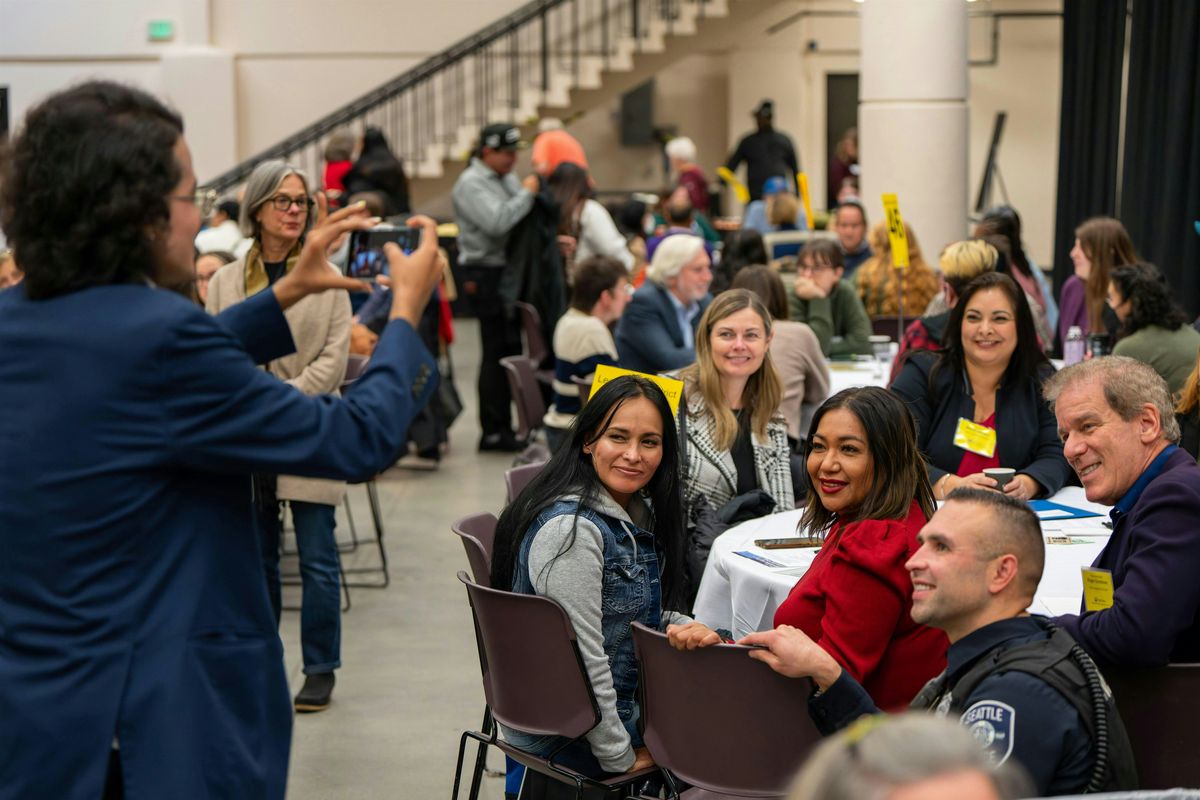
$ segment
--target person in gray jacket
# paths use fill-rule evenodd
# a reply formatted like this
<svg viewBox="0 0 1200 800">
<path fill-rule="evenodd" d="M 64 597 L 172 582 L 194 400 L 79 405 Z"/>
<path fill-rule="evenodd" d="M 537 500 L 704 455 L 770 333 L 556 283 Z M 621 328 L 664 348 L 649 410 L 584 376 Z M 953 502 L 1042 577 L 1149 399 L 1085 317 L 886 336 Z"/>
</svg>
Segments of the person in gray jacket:
<svg viewBox="0 0 1200 800">
<path fill-rule="evenodd" d="M 480 421 L 482 432 L 479 450 L 518 451 L 524 446 L 514 436 L 511 421 L 511 396 L 500 358 L 521 353 L 519 320 L 506 314 L 499 291 L 500 282 L 506 266 L 506 246 L 510 231 L 531 211 L 538 186 L 537 175 L 529 175 L 522 183 L 513 173 L 520 136 L 519 128 L 506 123 L 492 123 L 482 129 L 478 151 L 456 181 L 452 191 L 452 202 L 459 230 L 458 245 L 458 262 L 462 270 L 462 290 L 479 322 L 482 352 L 478 384 Z"/>
<path fill-rule="evenodd" d="M 679 477 L 679 450 L 672 412 L 662 391 L 646 377 L 622 376 L 603 385 L 577 415 L 566 440 L 532 482 L 502 513 L 497 525 L 491 585 L 551 598 L 563 606 L 571 620 L 601 715 L 601 722 L 582 739 L 569 743 L 557 736 L 540 736 L 505 728 L 502 732 L 510 744 L 540 755 L 555 753 L 555 762 L 594 777 L 634 771 L 653 765 L 636 727 L 640 714 L 637 697 L 638 671 L 629 627 L 633 620 L 662 631 L 669 624 L 685 624 L 691 620 L 679 611 L 686 603 L 683 557 L 684 520 Z"/>
</svg>

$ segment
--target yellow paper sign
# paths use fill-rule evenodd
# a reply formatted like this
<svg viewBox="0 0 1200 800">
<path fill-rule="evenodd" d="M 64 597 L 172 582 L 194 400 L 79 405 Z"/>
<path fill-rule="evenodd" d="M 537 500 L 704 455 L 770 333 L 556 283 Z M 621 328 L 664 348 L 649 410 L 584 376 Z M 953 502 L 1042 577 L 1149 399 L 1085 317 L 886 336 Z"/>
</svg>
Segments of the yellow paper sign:
<svg viewBox="0 0 1200 800">
<path fill-rule="evenodd" d="M 954 445 L 987 458 L 991 458 L 995 452 L 996 442 L 996 430 L 961 417 L 960 416 L 953 440 Z"/>
<path fill-rule="evenodd" d="M 889 193 L 881 196 L 887 220 L 893 267 L 905 269 L 909 264 L 908 246 L 905 227 L 899 209 L 897 195 Z"/>
<path fill-rule="evenodd" d="M 801 172 L 796 174 L 797 186 L 799 187 L 800 197 L 805 213 L 808 230 L 813 230 L 813 217 L 807 175 L 803 172 Z"/>
<path fill-rule="evenodd" d="M 1099 611 L 1113 607 L 1114 587 L 1111 570 L 1098 568 L 1084 567 L 1082 571 L 1084 594 L 1084 605 L 1086 611 Z"/>
<path fill-rule="evenodd" d="M 740 182 L 734 173 L 726 167 L 722 166 L 717 169 L 717 175 L 731 187 L 740 203 L 745 204 L 750 201 L 750 193 L 746 186 Z"/>
<path fill-rule="evenodd" d="M 673 415 L 678 415 L 678 408 L 683 389 L 683 382 L 675 379 L 620 368 L 608 365 L 599 365 L 596 370 L 591 387 L 587 394 L 588 398 L 604 384 L 620 376 L 631 375 L 646 378 L 658 385 L 665 395 Z"/>
</svg>

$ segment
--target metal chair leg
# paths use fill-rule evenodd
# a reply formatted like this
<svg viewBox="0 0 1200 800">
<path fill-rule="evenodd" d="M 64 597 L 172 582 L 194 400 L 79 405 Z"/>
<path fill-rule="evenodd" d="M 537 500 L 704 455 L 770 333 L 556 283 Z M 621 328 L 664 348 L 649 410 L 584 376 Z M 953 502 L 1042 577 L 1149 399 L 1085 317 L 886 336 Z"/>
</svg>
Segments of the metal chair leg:
<svg viewBox="0 0 1200 800">
<path fill-rule="evenodd" d="M 357 582 L 349 585 L 359 588 L 371 588 L 380 589 L 388 587 L 390 583 L 390 577 L 388 561 L 383 539 L 384 535 L 381 507 L 375 482 L 373 478 L 364 484 L 366 488 L 376 536 L 376 543 L 380 559 L 380 567 L 355 567 L 344 570 L 348 574 L 369 574 L 378 573 L 382 574 L 382 582 Z"/>
</svg>

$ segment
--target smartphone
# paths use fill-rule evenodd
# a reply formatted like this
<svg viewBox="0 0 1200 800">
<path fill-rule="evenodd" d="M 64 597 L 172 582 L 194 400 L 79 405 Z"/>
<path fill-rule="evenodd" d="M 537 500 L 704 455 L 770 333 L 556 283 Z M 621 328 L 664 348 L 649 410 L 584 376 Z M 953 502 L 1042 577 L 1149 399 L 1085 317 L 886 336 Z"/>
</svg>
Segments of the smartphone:
<svg viewBox="0 0 1200 800">
<path fill-rule="evenodd" d="M 765 549 L 818 548 L 823 545 L 823 540 L 813 537 L 787 537 L 785 538 L 780 538 L 758 539 L 754 540 L 754 544 L 759 547 Z"/>
<path fill-rule="evenodd" d="M 355 231 L 351 233 L 347 262 L 346 273 L 348 277 L 365 280 L 373 280 L 379 275 L 389 275 L 389 263 L 382 247 L 387 243 L 394 242 L 406 255 L 412 252 L 420 245 L 421 229 L 388 225 L 381 225 L 370 229 Z"/>
</svg>

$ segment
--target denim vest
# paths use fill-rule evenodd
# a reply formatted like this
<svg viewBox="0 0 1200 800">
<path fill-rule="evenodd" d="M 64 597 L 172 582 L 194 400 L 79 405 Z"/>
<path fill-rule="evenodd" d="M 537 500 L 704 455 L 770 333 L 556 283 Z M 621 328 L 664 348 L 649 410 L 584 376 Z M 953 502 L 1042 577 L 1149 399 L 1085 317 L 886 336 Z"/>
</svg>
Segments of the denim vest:
<svg viewBox="0 0 1200 800">
<path fill-rule="evenodd" d="M 597 526 L 603 535 L 604 567 L 602 602 L 602 629 L 605 653 L 608 657 L 617 699 L 618 715 L 628 730 L 639 714 L 636 696 L 638 674 L 630 625 L 635 620 L 657 631 L 661 626 L 661 585 L 658 558 L 652 534 L 628 522 L 605 515 L 572 501 L 558 501 L 543 511 L 530 528 L 535 531 L 557 516 L 578 514 Z M 512 589 L 516 593 L 536 594 L 529 576 L 529 554 L 534 536 L 526 536 L 519 551 Z"/>
</svg>

